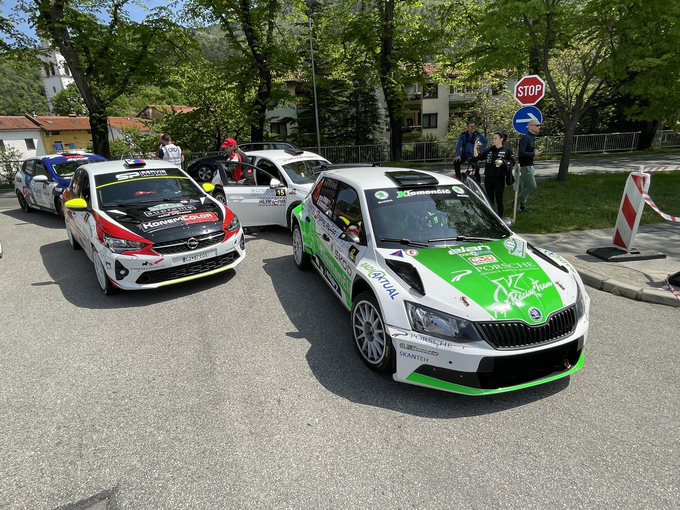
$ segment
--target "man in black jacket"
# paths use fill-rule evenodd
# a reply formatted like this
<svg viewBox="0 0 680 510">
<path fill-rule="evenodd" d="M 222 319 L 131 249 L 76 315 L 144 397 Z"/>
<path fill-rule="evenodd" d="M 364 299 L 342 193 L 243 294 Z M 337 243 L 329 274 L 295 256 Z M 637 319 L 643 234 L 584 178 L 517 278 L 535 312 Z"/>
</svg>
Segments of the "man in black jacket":
<svg viewBox="0 0 680 510">
<path fill-rule="evenodd" d="M 541 125 L 537 120 L 531 120 L 528 124 L 528 130 L 527 134 L 523 135 L 519 143 L 518 150 L 518 160 L 520 167 L 520 172 L 521 190 L 518 196 L 517 211 L 531 213 L 526 207 L 528 196 L 537 188 L 534 173 L 534 157 L 540 155 L 541 151 L 536 151 L 535 135 L 539 132 Z M 511 208 L 516 204 L 511 202 Z"/>
</svg>

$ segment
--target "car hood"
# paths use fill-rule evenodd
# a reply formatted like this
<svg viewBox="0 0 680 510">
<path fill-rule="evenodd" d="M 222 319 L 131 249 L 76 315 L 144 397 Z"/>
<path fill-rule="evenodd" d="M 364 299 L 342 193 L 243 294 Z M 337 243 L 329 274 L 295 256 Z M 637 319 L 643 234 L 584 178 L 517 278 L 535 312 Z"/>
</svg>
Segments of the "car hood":
<svg viewBox="0 0 680 510">
<path fill-rule="evenodd" d="M 465 317 L 479 317 L 474 310 L 484 309 L 491 319 L 506 320 L 523 320 L 530 324 L 544 323 L 550 313 L 576 302 L 577 284 L 570 267 L 528 246 L 524 240 L 514 236 L 508 239 L 488 242 L 478 242 L 438 248 L 395 250 L 380 250 L 386 260 L 395 259 L 410 263 L 418 270 L 426 293 L 423 303 Z"/>
<path fill-rule="evenodd" d="M 153 203 L 145 207 L 119 207 L 104 211 L 111 219 L 138 235 L 155 243 L 196 236 L 222 230 L 226 213 L 220 205 L 208 199 L 186 200 L 174 202 Z"/>
</svg>

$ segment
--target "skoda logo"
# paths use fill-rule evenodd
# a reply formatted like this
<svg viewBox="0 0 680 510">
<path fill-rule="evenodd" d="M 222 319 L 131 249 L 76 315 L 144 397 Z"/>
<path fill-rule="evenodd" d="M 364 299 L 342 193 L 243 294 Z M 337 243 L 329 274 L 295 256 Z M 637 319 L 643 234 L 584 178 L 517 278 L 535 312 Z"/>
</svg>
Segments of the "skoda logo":
<svg viewBox="0 0 680 510">
<path fill-rule="evenodd" d="M 537 322 L 541 320 L 542 316 L 542 314 L 540 310 L 534 307 L 533 307 L 529 309 L 529 315 L 534 322 Z"/>
<path fill-rule="evenodd" d="M 187 244 L 188 248 L 192 250 L 197 248 L 199 245 L 199 241 L 192 237 L 192 238 L 189 239 L 186 244 Z"/>
</svg>

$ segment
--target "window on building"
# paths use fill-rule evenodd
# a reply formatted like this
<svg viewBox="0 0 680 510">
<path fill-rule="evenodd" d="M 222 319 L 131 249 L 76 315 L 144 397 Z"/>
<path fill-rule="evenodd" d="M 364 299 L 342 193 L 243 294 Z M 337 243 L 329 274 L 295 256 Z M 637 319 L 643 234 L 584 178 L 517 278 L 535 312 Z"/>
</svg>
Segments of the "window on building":
<svg viewBox="0 0 680 510">
<path fill-rule="evenodd" d="M 432 113 L 430 114 L 423 114 L 423 119 L 422 126 L 424 129 L 427 128 L 436 128 L 437 126 L 437 118 L 438 114 L 436 113 Z"/>
<path fill-rule="evenodd" d="M 58 151 L 64 150 L 63 149 L 63 142 L 58 140 L 55 140 L 53 143 L 54 149 Z"/>
<path fill-rule="evenodd" d="M 270 123 L 270 131 L 272 134 L 287 135 L 287 130 L 286 123 L 281 122 L 279 123 Z"/>
<path fill-rule="evenodd" d="M 58 92 L 56 91 L 56 87 L 53 87 L 53 88 L 54 93 Z"/>
<path fill-rule="evenodd" d="M 50 136 L 58 136 L 60 135 L 60 131 L 51 131 L 50 134 Z"/>
<path fill-rule="evenodd" d="M 1 138 L 0 140 L 0 148 L 4 148 L 5 147 L 4 142 Z"/>
<path fill-rule="evenodd" d="M 34 140 L 32 138 L 29 138 L 25 139 L 25 142 L 27 150 L 35 150 L 36 148 Z"/>
<path fill-rule="evenodd" d="M 423 95 L 424 99 L 433 98 L 437 98 L 438 96 L 438 84 L 429 83 L 425 85 Z"/>
</svg>

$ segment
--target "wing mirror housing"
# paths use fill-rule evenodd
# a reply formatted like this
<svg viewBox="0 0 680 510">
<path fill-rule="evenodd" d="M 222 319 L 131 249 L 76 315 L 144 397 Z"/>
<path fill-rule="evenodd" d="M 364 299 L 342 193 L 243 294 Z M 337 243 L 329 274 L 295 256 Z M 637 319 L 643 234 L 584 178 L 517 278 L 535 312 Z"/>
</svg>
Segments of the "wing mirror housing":
<svg viewBox="0 0 680 510">
<path fill-rule="evenodd" d="M 275 178 L 272 178 L 270 181 L 270 185 L 269 183 L 270 188 L 277 188 L 282 186 L 282 185 L 281 181 Z"/>
<path fill-rule="evenodd" d="M 216 187 L 212 184 L 208 182 L 204 182 L 201 186 L 204 191 L 208 193 L 211 193 L 215 188 Z"/>
<path fill-rule="evenodd" d="M 360 244 L 360 239 L 358 235 L 354 232 L 349 231 L 347 232 L 343 232 L 339 235 L 339 239 L 344 241 L 349 242 L 356 244 Z"/>
<path fill-rule="evenodd" d="M 77 211 L 87 210 L 88 206 L 87 202 L 81 198 L 75 198 L 67 201 L 63 205 L 69 209 Z"/>
<path fill-rule="evenodd" d="M 38 175 L 34 177 L 33 176 L 33 181 L 36 182 L 48 182 L 49 180 L 47 176 L 43 175 Z"/>
</svg>

